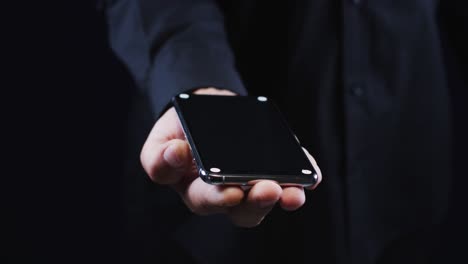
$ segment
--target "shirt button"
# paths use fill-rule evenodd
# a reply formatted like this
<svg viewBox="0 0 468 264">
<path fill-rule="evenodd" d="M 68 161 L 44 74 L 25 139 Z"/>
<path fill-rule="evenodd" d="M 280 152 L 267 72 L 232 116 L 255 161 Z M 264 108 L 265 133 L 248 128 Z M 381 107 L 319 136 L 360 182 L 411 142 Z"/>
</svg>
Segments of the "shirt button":
<svg viewBox="0 0 468 264">
<path fill-rule="evenodd" d="M 362 97 L 364 94 L 364 89 L 362 85 L 358 84 L 355 84 L 350 87 L 350 94 L 353 96 L 358 97 Z"/>
</svg>

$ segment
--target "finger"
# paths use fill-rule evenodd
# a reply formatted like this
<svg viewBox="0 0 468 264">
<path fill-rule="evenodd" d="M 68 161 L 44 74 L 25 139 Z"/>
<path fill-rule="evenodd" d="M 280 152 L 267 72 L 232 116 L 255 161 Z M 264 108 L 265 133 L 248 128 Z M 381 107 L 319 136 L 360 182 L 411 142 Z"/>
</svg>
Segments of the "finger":
<svg viewBox="0 0 468 264">
<path fill-rule="evenodd" d="M 308 149 L 303 148 L 303 150 L 309 159 L 312 164 L 313 167 L 316 172 L 318 177 L 317 181 L 314 185 L 310 186 L 309 186 L 306 188 L 312 190 L 314 189 L 319 185 L 322 180 L 322 174 L 320 169 L 316 161 L 313 157 L 307 150 Z"/>
<path fill-rule="evenodd" d="M 227 212 L 227 208 L 235 206 L 241 203 L 245 193 L 237 186 L 218 186 L 205 183 L 201 178 L 197 178 L 185 186 L 176 185 L 176 190 L 181 194 L 182 198 L 189 209 L 193 212 L 199 215 L 204 215 Z"/>
<path fill-rule="evenodd" d="M 153 181 L 162 184 L 174 184 L 180 181 L 182 177 L 186 176 L 188 174 L 193 174 L 192 167 L 192 157 L 190 149 L 186 141 L 179 139 L 173 139 L 164 143 L 156 142 L 150 143 L 146 144 L 142 151 L 141 160 L 143 167 Z"/>
<path fill-rule="evenodd" d="M 282 193 L 281 187 L 276 183 L 272 181 L 260 181 L 251 188 L 244 202 L 237 206 L 232 208 L 228 211 L 228 215 L 233 223 L 242 227 L 253 227 L 259 224 L 271 210 L 280 198 Z"/>
<path fill-rule="evenodd" d="M 289 211 L 293 211 L 296 210 L 302 206 L 305 202 L 305 196 L 304 189 L 301 187 L 286 187 L 282 189 L 284 190 L 283 191 L 279 202 L 281 207 L 285 210 Z"/>
<path fill-rule="evenodd" d="M 192 162 L 191 153 L 188 144 L 184 141 L 185 137 L 176 112 L 174 108 L 171 108 L 161 116 L 154 126 L 147 139 L 140 155 L 140 159 L 143 167 L 152 180 L 158 183 L 165 184 L 171 184 L 175 183 L 180 179 L 182 175 L 187 173 L 189 167 Z"/>
</svg>

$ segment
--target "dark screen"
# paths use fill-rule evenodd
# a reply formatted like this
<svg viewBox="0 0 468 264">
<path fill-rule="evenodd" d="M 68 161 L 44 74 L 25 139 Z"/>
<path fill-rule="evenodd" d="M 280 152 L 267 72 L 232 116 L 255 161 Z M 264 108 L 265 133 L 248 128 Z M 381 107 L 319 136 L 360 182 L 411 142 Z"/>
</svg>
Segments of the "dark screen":
<svg viewBox="0 0 468 264">
<path fill-rule="evenodd" d="M 223 174 L 247 174 L 254 175 L 258 174 L 281 175 L 301 175 L 303 169 L 314 171 L 312 166 L 305 155 L 282 115 L 271 100 L 261 101 L 256 97 L 236 96 L 220 96 L 190 95 L 188 99 L 175 98 L 175 103 L 185 129 L 193 150 L 197 152 L 204 169 L 219 168 Z"/>
</svg>

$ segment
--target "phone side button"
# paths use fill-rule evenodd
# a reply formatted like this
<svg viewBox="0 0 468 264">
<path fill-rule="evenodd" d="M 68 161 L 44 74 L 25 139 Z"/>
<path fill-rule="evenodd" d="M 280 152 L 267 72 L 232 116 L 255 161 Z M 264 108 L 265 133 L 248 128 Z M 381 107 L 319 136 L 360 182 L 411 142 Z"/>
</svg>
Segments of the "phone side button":
<svg viewBox="0 0 468 264">
<path fill-rule="evenodd" d="M 225 180 L 225 176 L 223 176 L 216 174 L 209 174 L 208 178 L 211 184 L 224 184 Z"/>
</svg>

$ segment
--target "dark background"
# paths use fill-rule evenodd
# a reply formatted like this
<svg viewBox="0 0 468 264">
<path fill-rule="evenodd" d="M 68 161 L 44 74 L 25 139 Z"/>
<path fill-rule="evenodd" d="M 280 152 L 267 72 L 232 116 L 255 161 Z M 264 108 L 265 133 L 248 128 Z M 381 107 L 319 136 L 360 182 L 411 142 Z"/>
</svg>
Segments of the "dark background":
<svg viewBox="0 0 468 264">
<path fill-rule="evenodd" d="M 97 10 L 95 1 L 68 1 L 41 3 L 19 2 L 2 7 L 2 12 L 9 16 L 2 24 L 3 77 L 2 94 L 2 114 L 6 116 L 2 127 L 3 163 L 1 190 L 2 211 L 0 223 L 0 263 L 111 263 L 119 259 L 123 225 L 121 186 L 123 171 L 127 116 L 133 88 L 132 80 L 123 66 L 113 55 L 107 42 L 106 27 L 103 14 Z"/>
<path fill-rule="evenodd" d="M 2 19 L 2 114 L 3 118 L 2 131 L 2 174 L 0 186 L 1 210 L 0 239 L 0 263 L 85 263 L 98 261 L 119 263 L 122 244 L 125 240 L 122 189 L 128 114 L 135 90 L 132 80 L 123 66 L 112 53 L 107 42 L 105 19 L 93 1 L 64 1 L 59 3 L 16 3 L 17 6 L 5 6 L 2 10 L 5 15 Z M 465 168 L 468 130 L 466 126 L 467 98 L 466 84 L 461 81 L 453 84 L 455 119 L 455 175 L 452 207 L 446 223 L 447 229 L 444 235 L 444 247 L 440 249 L 449 260 L 465 256 L 467 231 L 465 225 L 468 221 L 465 215 L 467 197 L 465 189 L 468 182 Z M 453 15 L 453 21 L 447 21 L 445 30 L 458 32 L 453 36 L 466 37 L 456 23 L 457 16 Z M 468 61 L 467 48 L 460 54 L 456 54 L 457 59 Z M 459 80 L 466 79 L 462 72 L 448 72 L 460 76 Z"/>
</svg>

